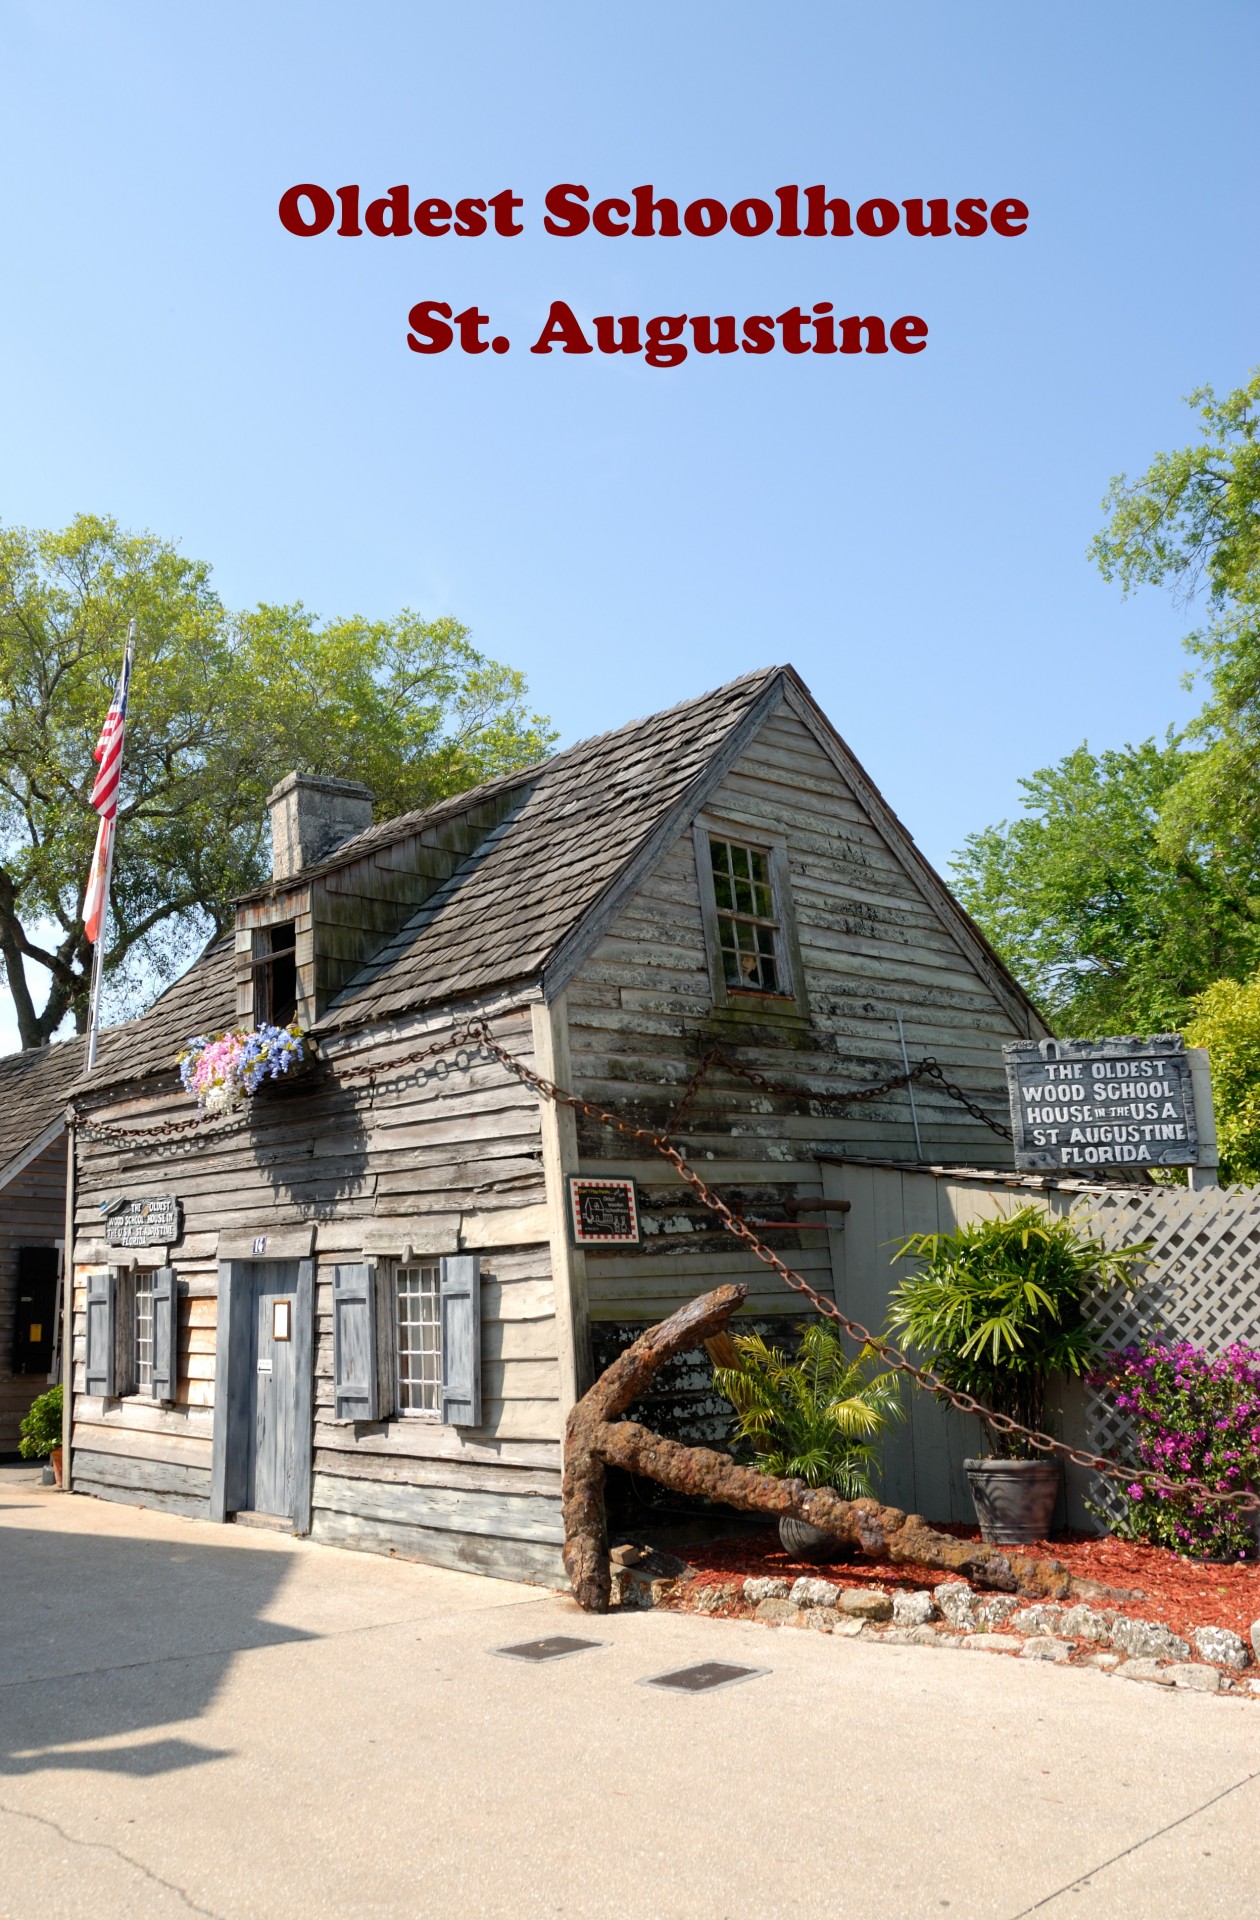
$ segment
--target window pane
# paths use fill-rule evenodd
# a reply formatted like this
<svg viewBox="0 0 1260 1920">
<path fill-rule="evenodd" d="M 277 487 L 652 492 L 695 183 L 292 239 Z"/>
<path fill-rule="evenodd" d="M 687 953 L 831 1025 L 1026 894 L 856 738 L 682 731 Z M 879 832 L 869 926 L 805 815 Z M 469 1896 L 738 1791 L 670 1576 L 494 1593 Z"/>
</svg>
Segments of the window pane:
<svg viewBox="0 0 1260 1920">
<path fill-rule="evenodd" d="M 437 1413 L 440 1409 L 441 1364 L 440 1345 L 440 1264 L 429 1261 L 418 1266 L 398 1269 L 395 1281 L 399 1408 L 402 1412 Z"/>
<path fill-rule="evenodd" d="M 768 857 L 764 851 L 753 849 L 749 849 L 749 855 L 752 878 L 761 885 L 768 886 L 769 882 L 769 876 Z"/>
<path fill-rule="evenodd" d="M 749 875 L 749 853 L 746 848 L 732 844 L 730 848 L 730 852 L 732 871 L 738 879 L 747 879 Z"/>
<path fill-rule="evenodd" d="M 134 1355 L 136 1390 L 142 1392 L 150 1392 L 152 1385 L 153 1346 L 153 1313 L 152 1274 L 137 1271 L 134 1300 L 135 1307 L 134 1322 L 135 1346 Z"/>
</svg>

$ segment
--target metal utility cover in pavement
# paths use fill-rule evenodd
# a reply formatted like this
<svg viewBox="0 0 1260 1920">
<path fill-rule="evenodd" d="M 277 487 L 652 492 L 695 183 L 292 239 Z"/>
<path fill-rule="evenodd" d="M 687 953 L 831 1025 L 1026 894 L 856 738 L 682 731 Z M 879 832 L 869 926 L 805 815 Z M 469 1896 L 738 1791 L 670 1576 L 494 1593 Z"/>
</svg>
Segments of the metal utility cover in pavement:
<svg viewBox="0 0 1260 1920">
<path fill-rule="evenodd" d="M 708 1661 L 643 1680 L 639 1684 L 663 1688 L 677 1692 L 702 1693 L 767 1673 L 769 1669 L 751 1668 L 718 1661 Z"/>
<path fill-rule="evenodd" d="M 491 1650 L 496 1654 L 528 1661 L 542 1662 L 561 1658 L 606 1644 L 599 1642 L 565 1636 L 553 1636 Z"/>
</svg>

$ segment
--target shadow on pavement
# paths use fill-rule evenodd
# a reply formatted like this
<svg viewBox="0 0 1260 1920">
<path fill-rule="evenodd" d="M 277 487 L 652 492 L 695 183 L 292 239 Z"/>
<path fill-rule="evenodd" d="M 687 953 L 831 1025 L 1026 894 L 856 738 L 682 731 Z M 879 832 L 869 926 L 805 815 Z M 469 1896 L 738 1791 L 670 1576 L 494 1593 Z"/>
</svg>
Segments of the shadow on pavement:
<svg viewBox="0 0 1260 1920">
<path fill-rule="evenodd" d="M 0 1531 L 0 1587 L 5 1595 L 6 1628 L 0 1639 L 0 1775 L 25 1774 L 50 1768 L 150 1775 L 197 1766 L 224 1754 L 173 1735 L 146 1743 L 91 1749 L 87 1743 L 122 1740 L 145 1731 L 195 1721 L 208 1710 L 237 1653 L 318 1637 L 263 1618 L 290 1571 L 291 1556 L 281 1551 L 129 1537 L 106 1538 L 5 1525 Z"/>
</svg>

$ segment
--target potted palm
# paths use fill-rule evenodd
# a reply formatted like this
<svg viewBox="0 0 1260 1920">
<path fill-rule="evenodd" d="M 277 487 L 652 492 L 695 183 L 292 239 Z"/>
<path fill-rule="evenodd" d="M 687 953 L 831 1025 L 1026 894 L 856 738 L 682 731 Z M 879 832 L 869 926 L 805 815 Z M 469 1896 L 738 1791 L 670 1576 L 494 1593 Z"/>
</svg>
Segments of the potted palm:
<svg viewBox="0 0 1260 1920">
<path fill-rule="evenodd" d="M 753 1465 L 768 1475 L 802 1480 L 807 1487 L 831 1487 L 847 1499 L 869 1495 L 879 1439 L 888 1422 L 902 1414 L 896 1374 L 874 1371 L 875 1353 L 865 1347 L 854 1360 L 846 1351 L 836 1328 L 823 1320 L 802 1325 L 798 1352 L 792 1357 L 756 1333 L 733 1336 L 729 1364 L 714 1367 L 714 1387 L 729 1400 L 737 1415 L 737 1436 L 751 1452 Z M 833 1535 L 787 1516 L 779 1521 L 780 1542 L 793 1558 L 830 1562 L 849 1552 Z"/>
<path fill-rule="evenodd" d="M 35 1399 L 19 1427 L 19 1450 L 22 1457 L 29 1459 L 50 1459 L 56 1486 L 62 1485 L 62 1425 L 63 1391 L 59 1383 Z"/>
<path fill-rule="evenodd" d="M 910 1235 L 894 1257 L 915 1259 L 920 1265 L 895 1291 L 890 1306 L 890 1327 L 931 1358 L 933 1369 L 945 1385 L 968 1394 L 993 1411 L 1038 1432 L 1045 1430 L 1047 1389 L 1054 1375 L 1082 1375 L 1094 1357 L 1094 1342 L 1085 1312 L 1089 1290 L 1115 1283 L 1135 1285 L 1134 1265 L 1149 1256 L 1149 1242 L 1111 1249 L 1070 1216 L 1051 1217 L 1032 1203 L 1007 1214 L 972 1222 L 951 1232 Z M 1042 1454 L 1023 1435 L 1010 1433 L 980 1416 L 991 1453 L 964 1463 L 983 1539 L 994 1544 L 1021 1544 L 1047 1537 L 1061 1480 L 1059 1462 Z"/>
</svg>

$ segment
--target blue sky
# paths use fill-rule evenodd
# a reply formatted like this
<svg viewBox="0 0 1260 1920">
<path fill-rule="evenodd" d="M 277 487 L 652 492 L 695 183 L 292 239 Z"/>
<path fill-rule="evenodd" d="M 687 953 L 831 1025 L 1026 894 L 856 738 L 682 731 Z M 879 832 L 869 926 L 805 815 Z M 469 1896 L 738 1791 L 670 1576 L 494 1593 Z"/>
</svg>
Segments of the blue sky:
<svg viewBox="0 0 1260 1920">
<path fill-rule="evenodd" d="M 654 709 L 772 660 L 793 662 L 934 862 L 1017 804 L 1017 779 L 1087 738 L 1097 747 L 1147 735 L 1191 711 L 1180 683 L 1187 616 L 1150 591 L 1126 603 L 1085 558 L 1109 476 L 1189 437 L 1184 395 L 1206 380 L 1228 389 L 1257 364 L 1256 120 L 1237 84 L 1260 50 L 1252 3 L 995 5 L 683 5 L 658 13 L 562 5 L 148 5 L 6 0 L 0 19 L 6 92 L 1 517 L 48 526 L 88 509 L 164 534 L 210 562 L 229 603 L 302 600 L 324 614 L 455 613 L 487 652 L 521 667 L 566 741 Z M 542 194 L 556 181 L 581 181 L 598 197 L 648 182 L 672 198 L 733 200 L 820 181 L 844 197 L 1019 196 L 1032 210 L 1022 239 L 552 239 L 541 230 Z M 922 314 L 931 338 L 917 357 L 694 357 L 668 371 L 628 358 L 529 354 L 553 298 L 581 313 L 750 313 L 832 299 L 838 313 Z M 302 180 L 454 198 L 511 189 L 525 198 L 521 238 L 295 240 L 277 220 L 279 194 Z M 409 306 L 425 299 L 483 307 L 514 343 L 507 355 L 417 357 L 404 344 Z"/>
</svg>

